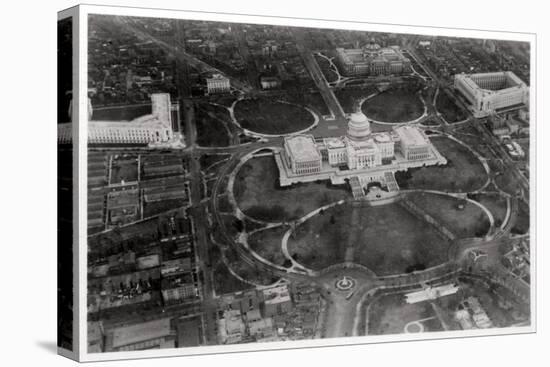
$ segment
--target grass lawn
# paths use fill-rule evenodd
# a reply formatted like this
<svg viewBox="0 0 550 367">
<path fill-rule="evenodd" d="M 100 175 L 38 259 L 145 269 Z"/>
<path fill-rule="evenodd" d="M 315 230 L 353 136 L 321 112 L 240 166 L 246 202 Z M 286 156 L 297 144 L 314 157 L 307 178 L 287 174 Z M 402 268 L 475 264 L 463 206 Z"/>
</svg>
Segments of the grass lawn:
<svg viewBox="0 0 550 367">
<path fill-rule="evenodd" d="M 284 233 L 288 230 L 289 226 L 282 226 L 274 228 L 268 229 L 256 232 L 247 239 L 250 246 L 254 251 L 267 260 L 278 265 L 287 267 L 291 265 L 289 260 L 286 259 L 283 254 L 281 248 L 281 243 Z"/>
<path fill-rule="evenodd" d="M 314 56 L 327 82 L 333 82 L 338 80 L 338 76 L 336 72 L 330 68 L 330 63 L 326 58 L 316 55 Z"/>
<path fill-rule="evenodd" d="M 286 134 L 302 130 L 310 126 L 314 123 L 314 118 L 309 111 L 303 108 L 265 98 L 254 98 L 242 100 L 238 102 L 235 107 L 235 116 L 241 126 L 246 129 L 259 133 L 270 134 Z"/>
<path fill-rule="evenodd" d="M 259 268 L 254 265 L 250 265 L 242 260 L 237 252 L 231 246 L 226 249 L 225 254 L 229 264 L 232 270 L 242 278 L 248 281 L 256 284 L 267 285 L 271 284 L 277 281 L 279 279 L 269 274 L 264 270 Z"/>
<path fill-rule="evenodd" d="M 424 106 L 418 94 L 404 89 L 393 89 L 381 93 L 363 103 L 362 109 L 366 116 L 378 121 L 391 122 L 406 122 L 420 117 L 424 111 Z"/>
<path fill-rule="evenodd" d="M 323 98 L 320 93 L 315 91 L 311 92 L 295 92 L 281 91 L 281 93 L 273 96 L 272 98 L 303 106 L 307 106 L 315 112 L 320 115 L 326 115 L 330 113 L 330 112 Z"/>
<path fill-rule="evenodd" d="M 221 161 L 230 158 L 230 154 L 203 154 L 205 155 L 201 155 L 199 162 L 200 162 L 201 170 L 205 171 L 206 170 L 211 166 L 216 163 Z"/>
<path fill-rule="evenodd" d="M 279 187 L 278 180 L 278 168 L 273 157 L 259 157 L 248 160 L 237 173 L 234 186 L 234 195 L 241 210 L 246 214 L 256 219 L 271 221 L 289 220 L 298 218 L 321 206 L 343 199 L 351 199 L 351 194 L 344 185 L 337 187 L 327 187 L 328 183 L 305 183 L 283 188 Z"/>
<path fill-rule="evenodd" d="M 481 237 L 486 234 L 489 228 L 489 220 L 483 210 L 474 204 L 448 196 L 428 193 L 411 193 L 406 197 L 447 228 L 459 238 L 467 238 L 477 236 Z M 458 209 L 459 203 L 464 205 L 464 209 Z"/>
<path fill-rule="evenodd" d="M 467 118 L 466 112 L 451 99 L 445 91 L 440 90 L 436 99 L 436 107 L 438 111 L 442 114 L 445 120 L 451 123 L 461 121 Z"/>
<path fill-rule="evenodd" d="M 412 188 L 430 189 L 453 192 L 467 192 L 475 190 L 479 188 L 485 183 L 487 176 L 485 171 L 481 163 L 476 156 L 465 147 L 446 137 L 432 137 L 431 141 L 438 150 L 447 160 L 446 166 L 433 166 L 411 169 L 406 172 L 399 172 L 395 175 L 401 188 Z"/>
<path fill-rule="evenodd" d="M 530 227 L 530 213 L 528 205 L 523 201 L 519 201 L 519 209 L 516 222 L 512 229 L 512 233 L 519 234 L 524 234 L 528 232 Z"/>
<path fill-rule="evenodd" d="M 217 294 L 223 294 L 235 292 L 253 288 L 253 286 L 243 282 L 230 273 L 227 267 L 224 263 L 220 261 L 216 265 L 213 270 L 214 278 L 214 282 L 215 290 Z"/>
<path fill-rule="evenodd" d="M 423 322 L 426 331 L 441 331 L 442 327 L 430 303 L 428 302 L 422 302 L 411 304 L 406 303 L 404 294 L 384 295 L 370 306 L 368 335 L 400 334 L 405 332 L 404 329 L 409 322 L 435 317 L 437 318 Z"/>
<path fill-rule="evenodd" d="M 443 238 L 427 223 L 415 217 L 397 203 L 375 207 L 359 207 L 344 203 L 310 219 L 297 228 L 295 235 L 289 239 L 289 253 L 299 262 L 314 269 L 321 269 L 329 265 L 349 260 L 366 266 L 380 276 L 407 272 L 411 267 L 431 267 L 447 261 L 448 242 Z"/>
<path fill-rule="evenodd" d="M 215 291 L 218 295 L 240 291 L 253 288 L 253 286 L 243 282 L 234 276 L 223 262 L 221 256 L 221 251 L 217 246 L 210 244 L 209 254 L 212 267 L 213 280 Z"/>
<path fill-rule="evenodd" d="M 373 87 L 353 88 L 338 89 L 334 91 L 334 93 L 338 100 L 341 106 L 345 113 L 351 113 L 356 111 L 356 104 L 362 99 L 367 97 L 372 94 L 377 92 L 376 87 L 372 86 Z"/>
<path fill-rule="evenodd" d="M 229 137 L 223 121 L 213 112 L 207 110 L 200 105 L 196 110 L 195 121 L 197 132 L 197 142 L 200 146 L 211 147 L 221 146 L 221 147 L 229 145 Z"/>
<path fill-rule="evenodd" d="M 506 199 L 501 196 L 497 194 L 477 194 L 473 199 L 479 202 L 487 208 L 492 214 L 494 218 L 495 222 L 495 226 L 498 227 L 502 224 L 506 216 L 507 206 Z"/>
<path fill-rule="evenodd" d="M 480 134 L 472 125 L 466 125 L 454 131 L 455 137 L 459 139 L 473 148 L 481 155 L 486 158 L 490 160 L 495 158 L 493 153 L 489 147 L 487 143 Z"/>
<path fill-rule="evenodd" d="M 319 92 L 314 92 L 312 93 L 308 93 L 304 94 L 304 97 L 303 104 L 309 107 L 313 110 L 317 112 L 322 115 L 328 115 L 330 112 L 323 98 Z"/>
<path fill-rule="evenodd" d="M 511 195 L 515 195 L 520 187 L 518 180 L 510 171 L 504 171 L 495 177 L 495 182 L 500 189 L 506 192 Z"/>
</svg>

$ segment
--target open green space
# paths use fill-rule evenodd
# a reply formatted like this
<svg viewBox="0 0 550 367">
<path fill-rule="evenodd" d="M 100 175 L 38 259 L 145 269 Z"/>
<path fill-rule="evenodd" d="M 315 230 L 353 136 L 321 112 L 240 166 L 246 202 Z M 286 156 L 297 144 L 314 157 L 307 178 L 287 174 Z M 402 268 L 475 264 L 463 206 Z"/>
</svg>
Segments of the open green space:
<svg viewBox="0 0 550 367">
<path fill-rule="evenodd" d="M 201 170 L 205 171 L 208 170 L 211 166 L 229 158 L 230 158 L 230 154 L 205 154 L 200 156 L 199 163 L 200 161 Z"/>
<path fill-rule="evenodd" d="M 345 113 L 349 113 L 356 112 L 359 108 L 358 103 L 363 99 L 377 92 L 377 88 L 374 86 L 368 86 L 370 87 L 354 88 L 344 88 L 335 90 L 334 93 L 338 100 L 341 106 Z"/>
<path fill-rule="evenodd" d="M 289 253 L 300 263 L 313 269 L 321 269 L 330 265 L 350 261 L 364 265 L 379 275 L 386 275 L 404 273 L 413 267 L 420 268 L 427 268 L 446 262 L 447 256 L 448 242 L 429 224 L 413 215 L 399 204 L 391 204 L 380 206 L 358 206 L 351 203 L 330 208 L 301 224 L 289 239 L 288 245 Z"/>
<path fill-rule="evenodd" d="M 221 251 L 218 247 L 213 244 L 210 244 L 209 254 L 211 267 L 214 280 L 213 283 L 217 295 L 235 292 L 253 288 L 253 286 L 242 281 L 233 275 L 223 261 Z"/>
<path fill-rule="evenodd" d="M 280 221 L 296 219 L 320 207 L 342 199 L 351 199 L 351 195 L 343 185 L 339 187 L 332 187 L 329 182 L 318 182 L 298 184 L 282 188 L 279 184 L 279 177 L 278 168 L 273 157 L 259 157 L 248 160 L 240 169 L 236 176 L 234 184 L 234 194 L 239 207 L 245 214 L 256 219 L 268 221 Z"/>
<path fill-rule="evenodd" d="M 252 98 L 239 101 L 235 107 L 235 116 L 241 127 L 257 133 L 270 134 L 274 135 L 281 134 L 287 134 L 305 129 L 312 125 L 314 121 L 313 115 L 305 109 L 296 105 L 281 102 L 266 98 Z"/>
<path fill-rule="evenodd" d="M 455 130 L 454 131 L 453 135 L 471 147 L 482 156 L 490 160 L 494 159 L 494 155 L 492 150 L 489 147 L 482 134 L 475 127 L 471 125 L 466 124 L 461 127 Z"/>
<path fill-rule="evenodd" d="M 338 80 L 338 74 L 330 67 L 331 65 L 329 61 L 324 57 L 316 55 L 314 56 L 327 82 L 333 82 Z"/>
<path fill-rule="evenodd" d="M 211 147 L 221 146 L 220 147 L 229 145 L 229 137 L 225 122 L 210 109 L 212 108 L 207 109 L 199 104 L 195 114 L 195 122 L 197 133 L 197 142 L 200 146 Z"/>
<path fill-rule="evenodd" d="M 253 265 L 241 259 L 241 258 L 237 251 L 230 245 L 225 251 L 225 255 L 229 266 L 235 273 L 247 282 L 251 282 L 255 284 L 266 285 L 272 284 L 279 279 L 255 264 Z"/>
<path fill-rule="evenodd" d="M 459 238 L 482 237 L 488 232 L 490 225 L 489 219 L 483 210 L 473 203 L 445 195 L 421 192 L 415 192 L 407 195 L 407 199 L 412 202 L 437 221 L 441 225 L 445 227 Z"/>
<path fill-rule="evenodd" d="M 279 91 L 281 93 L 273 94 L 271 98 L 275 100 L 283 101 L 295 104 L 301 106 L 305 106 L 311 109 L 316 113 L 320 115 L 326 115 L 330 113 L 326 104 L 322 96 L 319 91 L 314 91 L 306 90 L 302 88 L 295 88 L 289 90 Z"/>
<path fill-rule="evenodd" d="M 494 218 L 495 222 L 495 227 L 499 227 L 503 222 L 506 216 L 507 208 L 506 198 L 503 197 L 497 193 L 491 194 L 487 194 L 476 194 L 471 198 L 479 202 L 487 208 L 492 214 Z"/>
<path fill-rule="evenodd" d="M 515 195 L 519 192 L 521 187 L 519 182 L 517 178 L 512 171 L 508 170 L 504 170 L 498 174 L 495 178 L 495 182 L 498 188 L 506 192 L 511 195 Z"/>
<path fill-rule="evenodd" d="M 461 121 L 467 118 L 467 114 L 462 107 L 458 106 L 450 96 L 444 91 L 440 90 L 436 99 L 436 107 L 446 121 L 451 123 Z"/>
<path fill-rule="evenodd" d="M 405 298 L 405 293 L 384 295 L 374 300 L 369 309 L 368 318 L 369 322 L 368 333 L 373 335 L 403 333 L 405 325 L 409 322 L 425 318 L 435 318 L 422 322 L 426 331 L 443 331 L 442 322 L 446 324 L 449 330 L 462 330 L 461 326 L 455 316 L 456 311 L 462 308 L 461 304 L 462 300 L 467 302 L 469 297 L 475 297 L 495 327 L 508 327 L 515 323 L 523 321 L 527 318 L 528 306 L 518 304 L 512 301 L 514 297 L 509 294 L 507 290 L 497 284 L 488 284 L 484 281 L 474 280 L 470 278 L 459 277 L 455 282 L 460 291 L 452 295 L 441 297 L 431 302 L 426 301 L 407 305 Z M 436 314 L 435 308 L 439 309 Z"/>
<path fill-rule="evenodd" d="M 424 109 L 424 104 L 415 91 L 408 88 L 398 88 L 385 91 L 365 101 L 362 106 L 362 110 L 365 115 L 370 118 L 378 121 L 399 123 L 416 119 L 423 115 Z"/>
<path fill-rule="evenodd" d="M 524 201 L 520 200 L 519 202 L 518 211 L 516 222 L 512 229 L 512 233 L 519 234 L 524 234 L 528 232 L 530 227 L 530 214 L 529 207 Z"/>
<path fill-rule="evenodd" d="M 287 267 L 291 265 L 289 260 L 284 257 L 281 248 L 281 242 L 285 233 L 289 228 L 287 225 L 255 232 L 248 238 L 248 242 L 252 250 L 259 254 L 263 258 L 275 264 Z"/>
<path fill-rule="evenodd" d="M 487 181 L 487 175 L 482 164 L 470 150 L 458 143 L 446 137 L 431 137 L 431 141 L 439 152 L 447 159 L 447 164 L 442 166 L 432 166 L 410 169 L 405 172 L 401 171 L 396 173 L 396 178 L 401 188 L 418 189 L 429 189 L 453 192 L 464 192 L 473 191 L 480 188 Z"/>
<path fill-rule="evenodd" d="M 323 98 L 319 92 L 310 92 L 306 93 L 302 93 L 299 98 L 295 99 L 295 101 L 289 101 L 299 104 L 307 106 L 313 110 L 321 115 L 328 115 L 330 112 Z"/>
<path fill-rule="evenodd" d="M 408 323 L 420 320 L 429 319 L 422 322 L 425 332 L 430 331 L 442 331 L 443 329 L 432 306 L 429 302 L 422 302 L 411 304 L 406 303 L 404 294 L 394 294 L 383 296 L 377 300 L 370 306 L 369 313 L 369 320 L 368 335 L 400 334 L 405 332 L 405 328 Z"/>
</svg>

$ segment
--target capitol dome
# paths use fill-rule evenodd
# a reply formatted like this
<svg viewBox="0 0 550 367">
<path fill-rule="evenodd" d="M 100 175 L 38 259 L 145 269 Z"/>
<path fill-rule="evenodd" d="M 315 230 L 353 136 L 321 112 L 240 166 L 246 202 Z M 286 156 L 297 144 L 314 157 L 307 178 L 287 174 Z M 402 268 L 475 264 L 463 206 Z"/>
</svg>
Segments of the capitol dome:
<svg viewBox="0 0 550 367">
<path fill-rule="evenodd" d="M 348 132 L 347 134 L 350 139 L 357 140 L 363 140 L 369 137 L 371 133 L 370 123 L 367 117 L 361 112 L 355 112 L 350 115 L 348 125 Z"/>
</svg>

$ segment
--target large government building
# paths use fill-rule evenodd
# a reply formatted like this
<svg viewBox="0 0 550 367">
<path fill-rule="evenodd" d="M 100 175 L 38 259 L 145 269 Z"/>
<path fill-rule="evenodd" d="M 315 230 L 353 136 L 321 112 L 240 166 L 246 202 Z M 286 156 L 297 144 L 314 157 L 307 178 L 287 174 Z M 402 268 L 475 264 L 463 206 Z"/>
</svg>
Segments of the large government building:
<svg viewBox="0 0 550 367">
<path fill-rule="evenodd" d="M 336 48 L 336 63 L 342 75 L 351 76 L 381 75 L 398 74 L 411 72 L 411 63 L 409 59 L 402 54 L 398 46 L 382 48 L 376 44 L 370 44 L 362 48 L 352 49 Z"/>
<path fill-rule="evenodd" d="M 283 148 L 275 157 L 280 173 L 279 177 L 281 186 L 287 186 L 296 183 L 330 179 L 333 184 L 351 183 L 354 196 L 359 197 L 366 195 L 367 186 L 372 182 L 377 182 L 390 189 L 398 189 L 393 176 L 396 171 L 406 170 L 410 168 L 440 164 L 446 164 L 445 158 L 440 154 L 420 128 L 407 125 L 396 127 L 391 132 L 383 132 L 373 133 L 370 127 L 370 122 L 362 112 L 355 112 L 350 115 L 348 122 L 347 136 L 325 138 L 317 141 L 312 135 L 303 134 L 286 137 L 284 141 Z"/>
<path fill-rule="evenodd" d="M 152 113 L 147 115 L 141 116 L 130 121 L 101 121 L 89 119 L 88 124 L 88 143 L 95 144 L 145 144 L 156 145 L 181 143 L 181 134 L 175 134 L 173 129 L 172 110 L 169 93 L 157 93 L 151 95 L 152 107 Z M 71 123 L 58 124 L 58 140 L 60 144 L 72 142 L 72 132 Z M 89 103 L 89 108 L 91 111 L 91 106 Z"/>
<path fill-rule="evenodd" d="M 504 111 L 523 107 L 528 105 L 529 93 L 529 87 L 511 71 L 499 72 L 471 74 L 459 74 L 455 75 L 454 86 L 468 102 L 471 110 L 475 117 L 484 117 L 496 112 Z"/>
</svg>

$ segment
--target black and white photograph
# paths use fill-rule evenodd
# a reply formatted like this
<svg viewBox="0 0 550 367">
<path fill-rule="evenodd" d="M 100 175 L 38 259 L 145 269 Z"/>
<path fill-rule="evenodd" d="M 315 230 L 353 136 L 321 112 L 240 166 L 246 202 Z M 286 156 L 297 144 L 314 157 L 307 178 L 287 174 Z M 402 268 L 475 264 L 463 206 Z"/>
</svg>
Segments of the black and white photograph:
<svg viewBox="0 0 550 367">
<path fill-rule="evenodd" d="M 283 342 L 290 347 L 303 340 L 327 339 L 397 335 L 434 335 L 440 332 L 490 334 L 494 330 L 531 331 L 530 152 L 530 117 L 531 43 L 524 41 L 231 22 L 94 13 L 92 8 L 85 18 L 87 29 L 87 106 L 86 343 L 88 354 L 168 349 Z M 72 144 L 72 122 L 57 125 L 59 144 Z"/>
<path fill-rule="evenodd" d="M 543 48 L 540 8 L 530 3 L 490 5 L 469 1 L 442 5 L 423 0 L 382 4 L 345 0 L 339 3 L 255 2 L 246 0 L 194 2 L 127 0 L 83 4 L 59 0 L 32 10 L 27 20 L 6 20 L 5 75 L 16 82 L 5 85 L 5 127 L 6 164 L 4 197 L 14 204 L 6 207 L 4 277 L 9 288 L 4 291 L 5 364 L 72 366 L 78 362 L 94 362 L 97 366 L 182 365 L 262 366 L 359 364 L 380 365 L 536 365 L 546 331 L 544 270 L 544 141 Z"/>
</svg>

